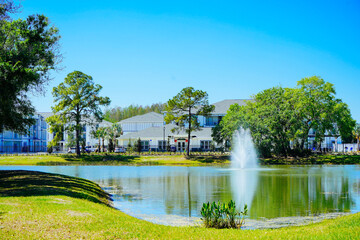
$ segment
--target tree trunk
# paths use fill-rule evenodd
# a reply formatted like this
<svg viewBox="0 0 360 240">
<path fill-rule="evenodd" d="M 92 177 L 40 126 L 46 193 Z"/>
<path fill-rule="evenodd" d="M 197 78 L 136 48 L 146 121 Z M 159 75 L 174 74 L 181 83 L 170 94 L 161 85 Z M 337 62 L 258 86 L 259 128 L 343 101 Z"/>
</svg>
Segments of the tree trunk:
<svg viewBox="0 0 360 240">
<path fill-rule="evenodd" d="M 76 133 L 76 151 L 77 157 L 80 157 L 81 156 L 80 147 L 80 133 L 81 127 L 80 123 L 81 121 L 81 117 L 79 109 L 79 106 L 77 106 L 76 109 L 76 127 L 75 125 Z"/>
<path fill-rule="evenodd" d="M 76 153 L 78 157 L 81 155 L 80 148 L 80 132 L 78 124 L 77 123 L 76 130 Z"/>
<path fill-rule="evenodd" d="M 102 140 L 102 152 L 105 152 L 104 139 L 103 137 Z"/>
<path fill-rule="evenodd" d="M 101 141 L 100 143 L 101 139 L 99 136 L 98 141 L 98 153 L 102 152 L 101 151 Z"/>
<path fill-rule="evenodd" d="M 187 156 L 190 156 L 190 145 L 191 129 L 191 108 L 189 108 L 189 124 L 188 137 L 187 152 Z"/>
</svg>

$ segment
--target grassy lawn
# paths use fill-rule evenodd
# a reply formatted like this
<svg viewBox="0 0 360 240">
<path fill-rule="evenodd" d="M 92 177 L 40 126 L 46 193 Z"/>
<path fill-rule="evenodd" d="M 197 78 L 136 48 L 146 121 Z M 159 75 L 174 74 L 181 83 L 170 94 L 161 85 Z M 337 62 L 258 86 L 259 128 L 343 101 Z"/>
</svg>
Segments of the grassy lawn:
<svg viewBox="0 0 360 240">
<path fill-rule="evenodd" d="M 242 239 L 356 239 L 360 239 L 360 214 L 356 214 L 331 220 L 327 220 L 320 223 L 306 226 L 285 228 L 273 230 L 227 230 L 208 229 L 201 227 L 172 227 L 153 224 L 127 215 L 109 206 L 109 196 L 100 189 L 98 185 L 87 180 L 59 175 L 25 171 L 0 171 L 1 184 L 0 189 L 0 239 Z"/>
<path fill-rule="evenodd" d="M 126 155 L 110 153 L 111 154 L 83 154 L 79 159 L 75 154 L 43 155 L 0 155 L 0 165 L 172 165 L 195 166 L 229 164 L 229 156 L 213 156 L 209 155 L 199 156 L 195 156 L 190 159 L 185 159 L 187 158 L 183 155 Z"/>
<path fill-rule="evenodd" d="M 28 155 L 0 155 L 0 165 L 166 165 L 189 166 L 225 165 L 230 164 L 230 155 L 212 154 L 193 155 L 188 159 L 183 155 L 127 155 L 112 153 L 109 154 L 84 154 L 79 158 L 74 154 Z M 259 160 L 261 165 L 285 165 L 336 164 L 360 164 L 360 155 L 314 155 L 314 156 L 299 158 L 263 158 Z"/>
</svg>

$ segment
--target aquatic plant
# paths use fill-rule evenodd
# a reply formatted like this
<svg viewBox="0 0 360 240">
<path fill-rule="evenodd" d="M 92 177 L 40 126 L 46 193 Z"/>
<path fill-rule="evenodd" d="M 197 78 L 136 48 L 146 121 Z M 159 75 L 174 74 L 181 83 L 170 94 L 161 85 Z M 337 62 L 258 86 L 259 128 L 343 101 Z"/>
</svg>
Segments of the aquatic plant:
<svg viewBox="0 0 360 240">
<path fill-rule="evenodd" d="M 201 211 L 202 220 L 203 220 L 205 227 L 212 228 L 239 228 L 245 224 L 245 217 L 247 214 L 248 209 L 246 203 L 243 210 L 239 212 L 236 208 L 236 205 L 234 201 L 230 200 L 228 204 L 217 202 L 219 203 L 214 202 L 210 204 L 209 202 L 203 204 Z"/>
</svg>

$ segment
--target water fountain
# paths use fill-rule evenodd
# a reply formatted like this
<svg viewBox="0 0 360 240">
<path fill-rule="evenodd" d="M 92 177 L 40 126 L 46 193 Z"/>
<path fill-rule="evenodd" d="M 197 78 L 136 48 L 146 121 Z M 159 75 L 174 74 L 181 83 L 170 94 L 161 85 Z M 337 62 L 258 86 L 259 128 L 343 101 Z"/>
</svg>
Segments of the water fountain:
<svg viewBox="0 0 360 240">
<path fill-rule="evenodd" d="M 252 139 L 250 131 L 247 129 L 240 128 L 239 130 L 235 132 L 233 139 L 233 149 L 231 159 L 231 166 L 232 172 L 231 177 L 232 181 L 231 182 L 233 197 L 236 202 L 242 206 L 246 204 L 250 210 L 251 209 L 251 205 L 257 188 L 258 176 L 260 168 L 258 167 L 257 156 L 254 145 Z"/>
<path fill-rule="evenodd" d="M 249 168 L 256 168 L 258 167 L 257 156 L 255 149 L 249 129 L 245 129 L 241 128 L 239 130 L 235 132 L 233 140 L 233 149 L 231 159 L 231 167 L 234 168 L 242 168 L 240 169 Z"/>
</svg>

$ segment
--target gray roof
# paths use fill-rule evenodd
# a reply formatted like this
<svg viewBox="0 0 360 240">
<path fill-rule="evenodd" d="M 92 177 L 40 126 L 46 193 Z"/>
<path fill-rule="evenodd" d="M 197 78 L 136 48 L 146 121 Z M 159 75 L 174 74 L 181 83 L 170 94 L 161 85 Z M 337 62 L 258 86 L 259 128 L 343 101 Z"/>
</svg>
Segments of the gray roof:
<svg viewBox="0 0 360 240">
<path fill-rule="evenodd" d="M 253 101 L 250 99 L 229 99 L 225 100 L 211 104 L 215 106 L 215 110 L 210 114 L 217 115 L 225 115 L 230 107 L 232 105 L 236 103 L 241 106 L 246 105 L 246 101 Z"/>
<path fill-rule="evenodd" d="M 164 121 L 164 116 L 161 114 L 154 112 L 150 112 L 142 115 L 139 115 L 129 118 L 123 120 L 119 122 L 120 124 L 127 123 L 154 123 L 154 122 L 158 123 L 163 123 Z"/>
<path fill-rule="evenodd" d="M 164 128 L 165 126 L 165 137 L 167 140 L 168 136 L 174 137 L 172 136 L 181 137 L 187 137 L 187 133 L 184 130 L 179 132 L 175 131 L 174 133 L 170 131 L 177 126 L 173 124 L 168 124 L 161 127 L 153 127 L 147 128 L 138 132 L 129 133 L 118 138 L 119 139 L 128 139 L 149 138 L 163 138 L 164 134 Z M 211 128 L 202 128 L 198 131 L 193 131 L 190 136 L 203 137 L 211 137 Z"/>
</svg>

